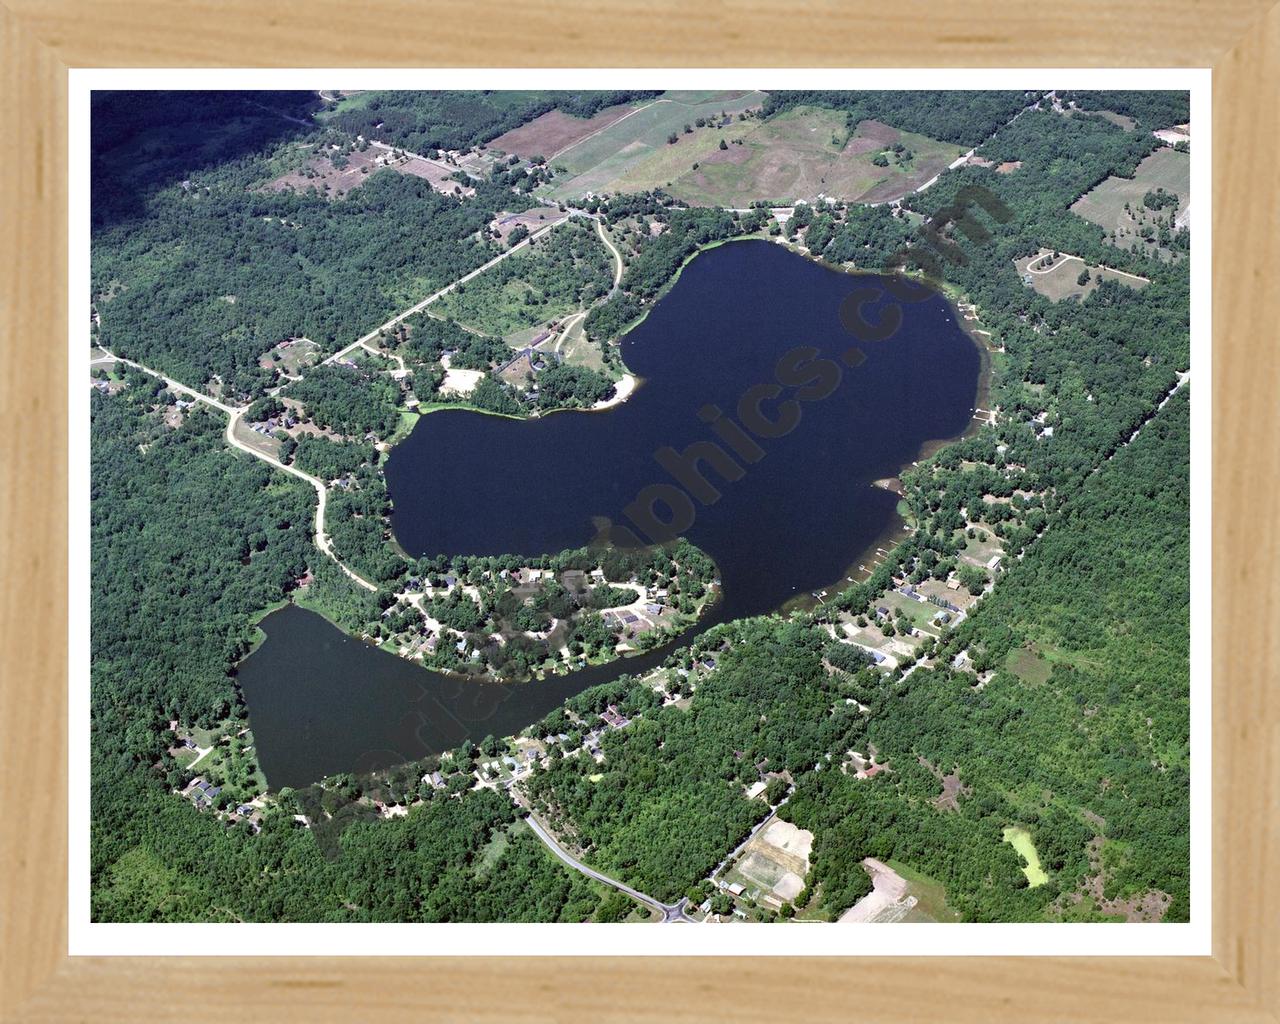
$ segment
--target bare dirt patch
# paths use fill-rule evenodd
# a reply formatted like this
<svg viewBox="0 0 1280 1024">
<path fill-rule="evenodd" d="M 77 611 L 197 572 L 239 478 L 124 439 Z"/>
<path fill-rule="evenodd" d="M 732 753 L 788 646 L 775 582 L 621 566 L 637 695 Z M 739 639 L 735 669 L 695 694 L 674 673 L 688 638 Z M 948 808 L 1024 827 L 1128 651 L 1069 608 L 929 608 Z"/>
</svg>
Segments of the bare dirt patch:
<svg viewBox="0 0 1280 1024">
<path fill-rule="evenodd" d="M 776 906 L 795 899 L 804 887 L 804 881 L 809 869 L 809 857 L 814 837 L 812 833 L 780 819 L 775 819 L 746 845 L 733 871 L 748 887 L 758 890 L 758 900 Z"/>
<path fill-rule="evenodd" d="M 630 105 L 624 104 L 602 110 L 589 119 L 579 118 L 557 109 L 548 112 L 498 137 L 488 144 L 490 149 L 516 155 L 526 159 L 536 156 L 542 156 L 550 159 L 564 149 L 591 134 L 617 121 L 634 108 Z"/>
<path fill-rule="evenodd" d="M 386 150 L 371 147 L 366 150 L 354 150 L 334 162 L 335 153 L 323 153 L 311 156 L 302 166 L 270 181 L 263 188 L 274 192 L 292 191 L 304 193 L 313 188 L 328 199 L 340 199 L 362 185 L 372 173 L 385 168 L 427 180 L 435 190 L 445 194 L 473 195 L 475 190 L 452 179 L 450 170 L 417 157 L 399 156 Z"/>
<path fill-rule="evenodd" d="M 861 863 L 871 877 L 873 886 L 872 891 L 843 913 L 837 923 L 853 924 L 860 923 L 886 923 L 901 922 L 914 907 L 917 901 L 916 897 L 908 894 L 908 883 L 902 876 L 881 861 L 868 857 Z"/>
<path fill-rule="evenodd" d="M 548 221 L 560 216 L 558 207 L 539 207 L 518 213 L 500 212 L 490 225 L 490 229 L 498 232 L 503 243 L 516 227 L 522 225 L 531 233 L 546 225 Z"/>
</svg>

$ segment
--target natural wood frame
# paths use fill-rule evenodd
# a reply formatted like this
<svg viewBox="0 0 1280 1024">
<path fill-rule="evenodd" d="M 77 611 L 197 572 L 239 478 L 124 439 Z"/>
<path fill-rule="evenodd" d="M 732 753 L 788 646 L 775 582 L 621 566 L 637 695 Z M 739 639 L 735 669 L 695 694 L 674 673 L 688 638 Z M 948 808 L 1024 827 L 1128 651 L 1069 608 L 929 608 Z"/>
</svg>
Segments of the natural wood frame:
<svg viewBox="0 0 1280 1024">
<path fill-rule="evenodd" d="M 1271 276 L 1280 256 L 1274 99 L 1280 92 L 1280 9 L 1267 0 L 1229 0 L 1206 8 L 1190 0 L 1079 1 L 1069 8 L 978 2 L 848 3 L 698 5 L 661 0 L 626 8 L 565 0 L 508 11 L 485 0 L 463 5 L 313 1 L 302 4 L 9 0 L 0 9 L 0 134 L 15 154 L 3 167 L 0 276 L 0 601 L 0 799 L 0 1009 L 5 1020 L 129 1020 L 221 1013 L 276 1019 L 656 1019 L 703 1019 L 732 1013 L 739 1020 L 807 1019 L 1277 1021 L 1280 1017 L 1280 834 L 1277 613 L 1275 482 L 1280 475 L 1280 360 L 1275 343 L 1280 304 Z M 67 435 L 62 393 L 66 380 L 67 68 L 79 66 L 285 66 L 325 66 L 1189 66 L 1214 68 L 1214 753 L 1213 956 L 1194 958 L 887 959 L 787 960 L 754 971 L 730 959 L 229 959 L 210 971 L 187 959 L 69 958 L 66 954 L 66 703 Z"/>
</svg>

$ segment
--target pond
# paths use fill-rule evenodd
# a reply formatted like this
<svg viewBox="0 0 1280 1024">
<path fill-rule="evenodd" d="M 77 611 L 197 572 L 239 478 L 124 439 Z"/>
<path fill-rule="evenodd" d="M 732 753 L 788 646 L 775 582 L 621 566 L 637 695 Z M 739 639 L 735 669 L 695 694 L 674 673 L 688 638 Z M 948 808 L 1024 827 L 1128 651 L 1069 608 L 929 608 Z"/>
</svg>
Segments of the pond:
<svg viewBox="0 0 1280 1024">
<path fill-rule="evenodd" d="M 558 413 L 525 422 L 454 409 L 424 416 L 385 465 L 397 540 L 410 555 L 544 554 L 598 541 L 603 523 L 612 542 L 641 543 L 679 533 L 708 553 L 719 565 L 723 596 L 714 614 L 698 625 L 772 611 L 793 598 L 840 584 L 849 568 L 896 523 L 896 494 L 871 485 L 910 464 L 926 441 L 957 436 L 971 423 L 980 367 L 978 351 L 942 295 L 900 305 L 904 322 L 889 341 L 859 342 L 841 326 L 841 306 L 850 293 L 879 279 L 836 272 L 766 241 L 722 245 L 693 258 L 671 290 L 622 341 L 623 360 L 643 382 L 627 402 L 606 411 Z M 518 731 L 582 688 L 643 666 L 641 658 L 503 690 L 499 717 L 474 716 L 470 704 L 491 705 L 488 684 L 465 683 L 432 674 L 354 640 L 353 659 L 309 657 L 294 629 L 315 645 L 322 630 L 294 608 L 265 619 L 268 641 L 240 667 L 263 768 L 273 785 L 294 784 L 351 767 L 349 747 L 333 738 L 347 729 L 388 742 L 355 744 L 414 759 L 432 748 L 411 743 L 400 723 L 406 716 L 440 722 L 438 736 L 474 737 Z M 314 616 L 333 636 L 324 641 L 342 652 L 342 634 Z M 874 301 L 864 308 L 869 322 L 881 315 Z M 279 754 L 302 741 L 312 752 Z"/>
</svg>

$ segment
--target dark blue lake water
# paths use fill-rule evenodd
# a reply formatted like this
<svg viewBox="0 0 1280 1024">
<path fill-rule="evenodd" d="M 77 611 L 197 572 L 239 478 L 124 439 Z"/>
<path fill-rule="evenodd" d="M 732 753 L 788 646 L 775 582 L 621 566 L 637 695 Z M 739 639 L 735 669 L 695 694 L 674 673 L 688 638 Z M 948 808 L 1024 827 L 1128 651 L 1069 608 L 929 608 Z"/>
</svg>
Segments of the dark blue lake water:
<svg viewBox="0 0 1280 1024">
<path fill-rule="evenodd" d="M 678 532 L 713 556 L 720 568 L 724 598 L 709 622 L 768 612 L 793 597 L 831 585 L 895 522 L 896 495 L 871 485 L 915 459 L 924 441 L 960 435 L 972 420 L 981 356 L 941 295 L 901 306 L 903 324 L 889 341 L 859 341 L 841 325 L 841 305 L 855 288 L 876 287 L 879 278 L 838 273 L 762 240 L 727 244 L 697 256 L 647 318 L 622 340 L 624 361 L 644 382 L 626 403 L 604 412 L 560 413 L 525 422 L 454 410 L 426 415 L 385 466 L 397 539 L 409 554 L 543 554 L 592 543 L 604 519 L 614 524 L 614 538 L 645 541 Z M 666 651 L 556 680 L 507 687 L 448 679 L 350 639 L 311 613 L 287 608 L 263 621 L 269 640 L 240 667 L 261 762 L 272 785 L 299 785 L 333 771 L 375 767 L 456 745 L 464 738 L 517 731 L 589 685 L 661 660 Z M 873 323 L 881 313 L 873 301 L 863 311 Z"/>
</svg>

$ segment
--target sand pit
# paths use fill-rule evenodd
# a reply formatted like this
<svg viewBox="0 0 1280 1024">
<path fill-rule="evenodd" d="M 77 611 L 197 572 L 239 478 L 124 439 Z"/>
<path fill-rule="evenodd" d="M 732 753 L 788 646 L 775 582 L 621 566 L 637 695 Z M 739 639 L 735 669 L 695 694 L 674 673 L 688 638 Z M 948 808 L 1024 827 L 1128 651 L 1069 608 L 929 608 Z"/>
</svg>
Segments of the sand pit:
<svg viewBox="0 0 1280 1024">
<path fill-rule="evenodd" d="M 448 362 L 449 357 L 447 355 L 440 361 L 445 370 L 445 376 L 439 388 L 441 393 L 455 394 L 465 396 L 473 392 L 484 376 L 484 371 L 455 368 L 451 367 Z"/>
<path fill-rule="evenodd" d="M 813 841 L 813 833 L 797 827 L 793 824 L 779 819 L 770 824 L 761 837 L 763 842 L 803 860 L 807 868 Z"/>
<path fill-rule="evenodd" d="M 896 872 L 883 863 L 873 858 L 866 858 L 861 862 L 872 878 L 873 890 L 840 916 L 837 923 L 889 923 L 901 921 L 916 904 L 916 897 L 907 895 L 907 882 Z"/>
</svg>

